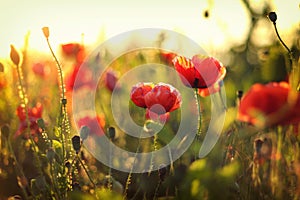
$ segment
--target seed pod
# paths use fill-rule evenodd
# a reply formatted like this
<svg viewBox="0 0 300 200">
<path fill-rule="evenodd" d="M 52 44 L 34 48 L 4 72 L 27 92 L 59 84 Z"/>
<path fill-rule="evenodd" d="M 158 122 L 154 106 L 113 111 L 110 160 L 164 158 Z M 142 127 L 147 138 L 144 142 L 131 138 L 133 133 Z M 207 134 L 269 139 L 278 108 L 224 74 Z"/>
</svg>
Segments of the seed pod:
<svg viewBox="0 0 300 200">
<path fill-rule="evenodd" d="M 275 12 L 270 12 L 268 15 L 269 19 L 274 23 L 276 22 L 277 18 L 277 16 Z"/>
<path fill-rule="evenodd" d="M 80 137 L 78 136 L 73 136 L 72 141 L 73 148 L 76 152 L 77 155 L 79 151 L 80 151 L 81 145 Z"/>
</svg>

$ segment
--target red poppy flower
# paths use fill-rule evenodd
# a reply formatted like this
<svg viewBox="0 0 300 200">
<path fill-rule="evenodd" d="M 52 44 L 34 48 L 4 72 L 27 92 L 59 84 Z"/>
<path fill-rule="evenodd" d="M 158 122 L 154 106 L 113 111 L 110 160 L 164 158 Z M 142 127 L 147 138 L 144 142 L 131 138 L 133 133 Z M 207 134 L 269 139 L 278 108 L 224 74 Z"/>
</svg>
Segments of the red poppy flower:
<svg viewBox="0 0 300 200">
<path fill-rule="evenodd" d="M 89 127 L 90 131 L 90 134 L 99 136 L 103 136 L 104 134 L 105 120 L 103 115 L 99 115 L 95 117 L 86 116 L 78 120 L 77 125 L 81 128 L 83 126 L 85 126 Z"/>
<path fill-rule="evenodd" d="M 238 113 L 237 119 L 241 121 L 248 122 L 259 127 L 264 127 L 276 125 L 296 124 L 300 122 L 300 93 L 297 93 L 291 90 L 287 82 L 281 82 L 279 83 L 270 83 L 266 85 L 258 84 L 253 85 L 250 89 L 241 100 L 239 108 Z"/>
<path fill-rule="evenodd" d="M 105 80 L 104 78 L 105 85 L 107 88 L 108 89 L 112 92 L 115 89 L 117 81 L 118 81 L 117 74 L 115 71 L 111 70 L 110 70 L 106 72 L 105 75 Z"/>
<path fill-rule="evenodd" d="M 144 99 L 146 107 L 152 112 L 159 114 L 159 115 L 164 113 L 173 111 L 177 109 L 181 106 L 181 96 L 178 90 L 176 89 L 172 86 L 168 84 L 164 83 L 160 83 L 156 85 L 155 86 L 155 87 L 144 96 Z"/>
<path fill-rule="evenodd" d="M 38 126 L 37 121 L 38 119 L 42 117 L 42 112 L 43 108 L 41 103 L 37 103 L 34 107 L 30 109 L 29 107 L 28 112 L 28 117 L 31 134 L 34 135 L 40 133 L 41 133 Z M 26 119 L 26 113 L 24 107 L 20 105 L 17 109 L 17 115 L 19 119 L 20 122 L 19 127 L 14 136 L 15 138 L 21 135 L 23 131 L 27 129 L 28 123 Z"/>
<path fill-rule="evenodd" d="M 144 98 L 147 93 L 151 91 L 154 85 L 152 84 L 154 83 L 141 83 L 141 82 L 133 86 L 130 95 L 130 97 L 134 104 L 140 107 L 145 108 L 147 107 Z"/>
<path fill-rule="evenodd" d="M 93 76 L 92 72 L 89 68 L 85 66 L 80 64 L 76 64 L 74 67 L 73 71 L 72 71 L 69 73 L 67 75 L 65 79 L 65 83 L 67 91 L 75 90 L 80 88 L 84 86 L 89 87 L 87 88 L 94 89 L 96 86 L 96 84 L 92 77 Z M 84 68 L 79 71 L 82 73 L 78 74 L 79 70 L 81 67 Z M 75 82 L 76 80 L 76 84 L 75 86 Z"/>
<path fill-rule="evenodd" d="M 77 43 L 66 43 L 68 44 L 63 44 L 61 45 L 63 53 L 68 56 L 74 56 L 76 57 L 76 61 L 79 62 L 83 62 L 83 60 L 85 56 L 84 47 L 81 45 Z"/>
<path fill-rule="evenodd" d="M 206 88 L 223 79 L 226 73 L 226 70 L 221 63 L 212 57 L 209 57 L 200 55 L 196 55 L 191 59 L 189 59 L 182 56 L 178 56 L 173 59 L 173 63 L 177 72 L 178 72 L 182 81 L 187 87 L 198 88 Z"/>
<path fill-rule="evenodd" d="M 215 83 L 207 88 L 198 88 L 198 94 L 203 97 L 209 96 L 211 94 L 219 92 L 221 87 L 223 83 L 223 81 L 218 81 L 220 82 Z"/>
<path fill-rule="evenodd" d="M 161 51 L 160 54 L 160 56 L 161 60 L 170 65 L 172 65 L 172 60 L 178 55 L 172 52 Z"/>
<path fill-rule="evenodd" d="M 2 72 L 0 72 L 0 89 L 2 89 L 6 87 L 7 86 L 7 82 L 5 74 Z"/>
<path fill-rule="evenodd" d="M 168 121 L 170 117 L 170 113 L 169 112 L 163 113 L 165 114 L 160 114 L 160 115 L 154 112 L 152 112 L 148 109 L 146 109 L 145 119 L 146 117 L 146 119 L 162 123 L 164 123 Z"/>
<path fill-rule="evenodd" d="M 32 69 L 35 74 L 43 78 L 47 77 L 50 74 L 51 70 L 49 66 L 45 64 L 41 63 L 35 63 L 34 65 L 33 63 Z"/>
</svg>

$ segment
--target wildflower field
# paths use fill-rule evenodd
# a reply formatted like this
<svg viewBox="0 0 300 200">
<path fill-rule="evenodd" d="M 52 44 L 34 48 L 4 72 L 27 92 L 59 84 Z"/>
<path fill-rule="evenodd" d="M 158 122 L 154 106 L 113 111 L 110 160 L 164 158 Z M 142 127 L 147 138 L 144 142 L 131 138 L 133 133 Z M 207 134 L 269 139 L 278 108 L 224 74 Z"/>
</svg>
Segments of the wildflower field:
<svg viewBox="0 0 300 200">
<path fill-rule="evenodd" d="M 185 49 L 186 42 L 177 46 L 177 36 L 187 42 L 185 35 L 170 30 L 146 29 L 126 33 L 94 48 L 81 41 L 76 42 L 64 41 L 57 47 L 52 46 L 51 39 L 56 37 L 51 31 L 51 27 L 42 27 L 40 36 L 48 47 L 48 52 L 33 51 L 29 47 L 31 37 L 25 36 L 23 47 L 18 48 L 11 42 L 10 51 L 9 58 L 0 58 L 0 199 L 186 199 L 300 199 L 300 53 L 299 26 L 292 32 L 288 45 L 281 37 L 276 25 L 279 16 L 267 2 L 259 11 L 252 8 L 249 1 L 243 0 L 251 18 L 251 27 L 243 44 L 231 47 L 228 51 L 210 55 L 192 45 L 193 49 Z M 272 42 L 267 45 L 258 45 L 254 40 L 256 30 L 261 30 L 262 21 L 272 36 Z M 155 33 L 153 48 L 135 41 L 147 40 Z M 138 32 L 142 35 L 133 35 L 133 39 L 126 43 L 119 42 Z M 209 10 L 204 10 L 203 17 L 210 18 Z M 169 36 L 176 36 L 169 41 Z"/>
</svg>

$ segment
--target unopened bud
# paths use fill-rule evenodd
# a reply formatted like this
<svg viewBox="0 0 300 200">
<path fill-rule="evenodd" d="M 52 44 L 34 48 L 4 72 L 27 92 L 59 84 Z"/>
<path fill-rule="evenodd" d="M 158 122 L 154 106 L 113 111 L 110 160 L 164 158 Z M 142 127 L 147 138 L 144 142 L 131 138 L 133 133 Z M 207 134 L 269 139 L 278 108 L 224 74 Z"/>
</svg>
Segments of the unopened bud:
<svg viewBox="0 0 300 200">
<path fill-rule="evenodd" d="M 43 27 L 42 30 L 44 35 L 48 40 L 49 36 L 49 28 L 47 27 Z"/>
<path fill-rule="evenodd" d="M 13 63 L 17 66 L 19 66 L 20 61 L 20 57 L 19 54 L 13 45 L 10 45 L 11 50 L 10 53 L 10 57 Z"/>
<path fill-rule="evenodd" d="M 113 127 L 109 127 L 108 130 L 108 134 L 110 139 L 114 139 L 115 137 L 115 128 Z"/>
<path fill-rule="evenodd" d="M 80 130 L 80 136 L 82 140 L 88 139 L 87 138 L 90 132 L 90 128 L 87 126 L 82 126 Z"/>
<path fill-rule="evenodd" d="M 72 141 L 73 149 L 76 151 L 77 155 L 81 147 L 81 143 L 80 138 L 79 136 L 73 136 Z"/>
<path fill-rule="evenodd" d="M 65 99 L 62 99 L 62 104 L 65 105 L 67 104 L 67 99 L 63 98 Z"/>
<path fill-rule="evenodd" d="M 2 63 L 0 61 L 0 72 L 4 72 L 4 67 Z"/>
<path fill-rule="evenodd" d="M 243 95 L 243 91 L 242 90 L 238 90 L 236 93 L 238 99 L 241 99 Z"/>
<path fill-rule="evenodd" d="M 46 128 L 44 120 L 41 118 L 37 120 L 37 123 L 39 127 L 43 130 L 45 130 L 45 126 Z"/>
<path fill-rule="evenodd" d="M 269 19 L 274 23 L 276 22 L 277 18 L 277 16 L 275 12 L 270 12 L 268 15 Z"/>
</svg>

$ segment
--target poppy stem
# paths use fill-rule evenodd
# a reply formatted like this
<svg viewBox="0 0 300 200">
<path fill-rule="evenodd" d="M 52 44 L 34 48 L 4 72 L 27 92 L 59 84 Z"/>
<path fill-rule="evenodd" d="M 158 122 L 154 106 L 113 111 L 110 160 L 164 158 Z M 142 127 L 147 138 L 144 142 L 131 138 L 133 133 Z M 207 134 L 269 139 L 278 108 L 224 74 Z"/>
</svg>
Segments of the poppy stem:
<svg viewBox="0 0 300 200">
<path fill-rule="evenodd" d="M 23 81 L 24 80 L 23 75 L 22 65 L 18 64 L 15 64 L 17 71 L 17 76 L 19 84 L 18 87 L 20 100 L 24 110 L 25 114 L 25 118 L 27 127 L 26 127 L 28 135 L 30 141 L 32 146 L 31 147 L 34 153 L 35 159 L 37 160 L 35 160 L 39 174 L 42 174 L 41 165 L 41 164 L 38 153 L 38 148 L 36 143 L 35 142 L 31 133 L 30 124 L 30 122 L 28 110 L 28 100 L 26 92 Z"/>
<path fill-rule="evenodd" d="M 48 38 L 46 38 L 46 41 L 49 49 L 57 65 L 58 73 L 58 74 L 60 78 L 61 95 L 61 98 L 64 99 L 65 99 L 65 89 L 63 77 L 63 73 L 62 68 L 52 48 L 50 44 L 50 42 Z"/>
<path fill-rule="evenodd" d="M 20 175 L 21 180 L 22 179 L 27 177 L 25 175 L 23 169 L 20 165 L 17 159 L 11 144 L 11 142 L 9 138 L 6 138 L 8 146 L 8 151 L 10 152 L 11 156 L 15 163 L 14 166 L 16 174 Z M 22 191 L 23 195 L 24 195 L 24 199 L 29 199 L 25 186 L 24 188 L 23 186 L 21 187 Z M 31 192 L 32 192 L 30 188 L 29 190 Z"/>
<path fill-rule="evenodd" d="M 283 45 L 288 52 L 290 57 L 290 60 L 292 60 L 293 56 L 292 57 L 292 52 L 287 46 L 281 38 L 278 31 L 276 24 L 276 22 L 273 22 L 274 28 L 277 36 L 282 45 Z"/>
<path fill-rule="evenodd" d="M 127 178 L 125 186 L 123 199 L 126 199 L 127 198 L 127 194 L 129 187 L 130 183 L 131 185 L 132 177 L 133 169 L 136 162 L 138 152 L 139 152 L 141 144 L 140 145 L 141 141 L 141 136 L 143 132 L 143 130 L 142 130 L 139 137 L 138 142 L 138 143 L 134 157 L 134 159 L 132 165 L 130 169 L 130 171 Z"/>
<path fill-rule="evenodd" d="M 93 189 L 97 188 L 96 187 L 96 185 L 93 180 L 90 174 L 85 165 L 77 153 L 76 155 L 78 161 L 79 161 L 85 172 L 88 177 L 88 178 L 93 186 Z"/>
<path fill-rule="evenodd" d="M 197 101 L 198 115 L 199 115 L 198 118 L 198 123 L 199 125 L 197 134 L 196 138 L 197 136 L 197 139 L 199 139 L 202 132 L 202 112 L 201 108 L 200 95 L 198 94 L 198 90 L 196 87 L 194 90 L 196 99 Z"/>
</svg>

